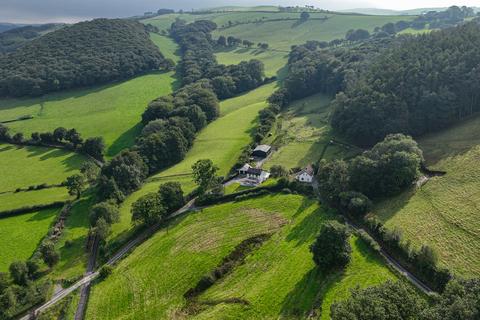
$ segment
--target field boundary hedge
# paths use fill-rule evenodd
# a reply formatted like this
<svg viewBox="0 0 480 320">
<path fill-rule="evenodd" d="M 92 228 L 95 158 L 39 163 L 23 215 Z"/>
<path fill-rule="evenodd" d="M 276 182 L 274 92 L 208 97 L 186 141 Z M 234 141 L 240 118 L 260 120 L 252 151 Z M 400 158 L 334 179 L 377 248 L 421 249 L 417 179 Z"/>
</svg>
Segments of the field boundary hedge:
<svg viewBox="0 0 480 320">
<path fill-rule="evenodd" d="M 0 211 L 0 219 L 3 219 L 21 215 L 33 212 L 34 211 L 38 211 L 47 209 L 58 208 L 62 207 L 69 201 L 57 201 L 47 204 L 35 205 L 31 206 L 27 206 L 15 209 L 10 210 Z"/>
</svg>

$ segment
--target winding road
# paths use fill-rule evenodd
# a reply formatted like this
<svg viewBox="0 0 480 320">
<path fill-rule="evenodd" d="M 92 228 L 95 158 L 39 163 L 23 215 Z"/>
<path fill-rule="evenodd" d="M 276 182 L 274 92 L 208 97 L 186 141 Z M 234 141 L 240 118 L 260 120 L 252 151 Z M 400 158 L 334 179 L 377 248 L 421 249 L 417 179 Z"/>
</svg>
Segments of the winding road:
<svg viewBox="0 0 480 320">
<path fill-rule="evenodd" d="M 49 308 L 82 286 L 81 297 L 75 316 L 75 320 L 83 319 L 88 298 L 88 292 L 90 283 L 99 276 L 99 272 L 94 270 L 96 253 L 95 249 L 91 255 L 85 276 L 68 288 L 63 289 L 54 294 L 51 299 L 33 310 L 27 315 L 19 319 L 26 320 L 34 319 L 36 315 Z M 128 242 L 107 261 L 106 265 L 113 265 L 125 256 L 132 250 L 145 241 L 157 231 L 161 228 L 161 224 L 159 223 L 150 227 Z M 406 269 L 396 260 L 391 256 L 381 247 L 379 253 L 384 258 L 387 263 L 416 287 L 423 292 L 428 295 L 434 292 L 431 288 Z M 169 216 L 168 221 L 184 213 L 198 209 L 195 205 L 195 199 L 192 199 L 184 206 Z M 362 230 L 347 220 L 346 222 L 353 230 Z M 313 185 L 315 191 L 318 196 L 318 186 L 315 179 Z"/>
</svg>

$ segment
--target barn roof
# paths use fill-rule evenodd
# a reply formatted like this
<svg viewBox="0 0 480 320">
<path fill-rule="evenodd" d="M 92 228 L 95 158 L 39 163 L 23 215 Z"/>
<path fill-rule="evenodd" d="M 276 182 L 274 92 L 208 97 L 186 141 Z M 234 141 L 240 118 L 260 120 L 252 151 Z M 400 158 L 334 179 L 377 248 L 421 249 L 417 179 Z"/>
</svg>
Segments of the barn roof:
<svg viewBox="0 0 480 320">
<path fill-rule="evenodd" d="M 271 146 L 267 145 L 259 145 L 254 149 L 254 153 L 256 151 L 260 151 L 268 153 L 271 149 Z"/>
</svg>

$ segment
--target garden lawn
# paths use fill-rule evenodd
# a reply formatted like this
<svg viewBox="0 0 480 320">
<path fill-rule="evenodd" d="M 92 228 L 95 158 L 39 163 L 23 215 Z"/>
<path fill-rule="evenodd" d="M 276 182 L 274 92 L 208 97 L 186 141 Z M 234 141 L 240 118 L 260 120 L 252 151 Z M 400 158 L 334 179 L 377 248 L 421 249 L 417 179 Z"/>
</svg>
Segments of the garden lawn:
<svg viewBox="0 0 480 320">
<path fill-rule="evenodd" d="M 259 111 L 267 105 L 265 101 L 276 88 L 276 83 L 271 83 L 238 97 L 222 101 L 220 105 L 221 116 L 211 123 L 198 134 L 193 146 L 187 154 L 184 160 L 170 168 L 152 177 L 148 181 L 141 189 L 129 196 L 121 206 L 121 222 L 113 225 L 111 240 L 116 241 L 115 238 L 119 235 L 123 238 L 128 237 L 131 227 L 131 205 L 142 196 L 148 193 L 157 191 L 160 184 L 170 181 L 180 182 L 186 195 L 196 187 L 191 177 L 191 166 L 199 159 L 211 159 L 220 169 L 218 175 L 226 176 L 239 157 L 243 148 L 251 142 L 250 130 L 255 126 Z"/>
<path fill-rule="evenodd" d="M 10 210 L 25 207 L 31 207 L 31 206 L 48 204 L 59 201 L 65 201 L 71 198 L 66 188 L 62 187 L 52 188 L 25 192 L 13 193 L 11 192 L 0 194 L 0 211 Z"/>
<path fill-rule="evenodd" d="M 319 206 L 317 201 L 308 199 L 298 195 L 269 195 L 258 198 L 214 206 L 178 218 L 137 248 L 117 266 L 111 276 L 93 287 L 87 311 L 87 319 L 114 319 L 121 317 L 132 319 L 147 319 L 175 318 L 186 312 L 183 294 L 197 283 L 202 276 L 207 274 L 243 240 L 259 234 L 272 233 L 272 238 L 248 256 L 245 262 L 199 297 L 199 301 L 238 297 L 249 300 L 250 306 L 218 303 L 208 307 L 197 316 L 204 319 L 221 318 L 278 318 L 283 315 L 309 311 L 317 301 L 317 293 L 321 286 L 321 278 L 315 269 L 309 250 L 309 246 L 325 221 L 335 218 Z M 346 276 L 328 286 L 327 293 L 340 294 L 356 286 L 356 282 L 349 279 L 361 279 L 357 281 L 363 285 L 375 284 L 394 277 L 370 251 L 357 246 L 357 242 L 352 240 L 355 249 L 351 266 L 360 270 L 346 271 Z"/>
<path fill-rule="evenodd" d="M 24 188 L 29 186 L 43 184 L 43 183 L 52 184 L 58 184 L 62 182 L 69 176 L 78 172 L 79 169 L 86 158 L 83 156 L 65 150 L 32 146 L 18 146 L 0 143 L 0 192 L 13 191 L 18 188 Z"/>
<path fill-rule="evenodd" d="M 0 99 L 0 121 L 16 119 L 21 116 L 30 115 L 34 117 L 33 119 L 9 123 L 8 127 L 14 132 L 23 132 L 27 138 L 33 132 L 40 132 L 51 131 L 60 126 L 77 129 L 84 138 L 99 136 L 103 137 L 107 146 L 106 153 L 108 157 L 113 156 L 125 148 L 133 145 L 136 136 L 141 130 L 140 120 L 142 114 L 150 101 L 160 96 L 171 93 L 176 85 L 173 72 L 165 73 L 156 72 L 141 76 L 121 82 L 96 87 L 49 94 L 39 98 L 17 99 Z"/>
<path fill-rule="evenodd" d="M 467 277 L 480 275 L 480 210 L 480 171 L 478 167 L 478 160 L 480 156 L 480 118 L 478 116 L 438 133 L 429 135 L 419 139 L 419 143 L 423 150 L 428 165 L 432 168 L 448 172 L 445 176 L 434 177 L 419 189 L 411 189 L 393 198 L 377 203 L 374 212 L 390 228 L 399 228 L 403 230 L 404 236 L 416 246 L 427 244 L 433 247 L 438 254 L 440 264 L 447 267 L 456 274 Z"/>
<path fill-rule="evenodd" d="M 46 209 L 48 210 L 37 211 L 30 213 L 8 218 L 0 219 L 0 272 L 7 272 L 10 264 L 15 261 L 25 261 L 30 258 L 40 242 L 47 233 L 49 228 L 52 224 L 60 209 Z"/>
</svg>

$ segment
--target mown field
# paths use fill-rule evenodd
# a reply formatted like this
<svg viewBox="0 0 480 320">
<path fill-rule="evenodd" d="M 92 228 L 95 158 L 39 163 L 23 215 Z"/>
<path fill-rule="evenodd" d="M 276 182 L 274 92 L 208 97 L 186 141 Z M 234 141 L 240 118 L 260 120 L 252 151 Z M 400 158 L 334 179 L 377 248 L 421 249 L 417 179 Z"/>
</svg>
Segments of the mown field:
<svg viewBox="0 0 480 320">
<path fill-rule="evenodd" d="M 379 203 L 375 208 L 375 212 L 390 228 L 397 227 L 402 229 L 406 238 L 418 246 L 424 243 L 428 244 L 435 248 L 439 256 L 441 265 L 446 266 L 456 273 L 463 276 L 480 276 L 480 270 L 480 205 L 480 171 L 477 164 L 480 157 L 480 118 L 476 117 L 439 133 L 427 136 L 419 140 L 428 164 L 434 169 L 446 171 L 446 176 L 432 178 L 427 184 L 417 190 L 410 190 L 392 199 Z"/>
<path fill-rule="evenodd" d="M 332 98 L 321 94 L 317 94 L 307 98 L 296 101 L 289 106 L 287 110 L 280 115 L 275 126 L 273 128 L 271 137 L 267 137 L 264 142 L 272 145 L 277 149 L 265 163 L 265 168 L 269 168 L 273 165 L 281 165 L 287 168 L 305 167 L 306 165 L 316 163 L 322 158 L 326 159 L 341 158 L 354 154 L 356 150 L 335 144 L 330 145 L 330 141 L 333 137 L 331 128 L 329 122 L 329 118 L 331 110 L 330 102 Z"/>
<path fill-rule="evenodd" d="M 59 211 L 58 209 L 48 209 L 8 218 L 0 219 L 0 237 L 1 241 L 0 254 L 0 272 L 7 272 L 10 264 L 15 261 L 26 261 L 33 253 L 39 243 L 46 234 L 48 229 L 55 219 Z"/>
<path fill-rule="evenodd" d="M 213 32 L 214 39 L 221 35 L 237 37 L 255 42 L 267 42 L 271 48 L 288 51 L 292 45 L 304 43 L 308 40 L 319 40 L 329 41 L 338 38 L 343 38 L 348 30 L 355 28 L 362 28 L 371 31 L 376 27 L 380 27 L 386 23 L 413 19 L 415 16 L 377 16 L 347 15 L 316 13 L 310 13 L 311 18 L 304 22 L 298 20 L 301 13 L 271 12 L 220 12 L 201 14 L 171 14 L 143 20 L 144 23 L 149 23 L 156 26 L 161 30 L 167 30 L 177 17 L 191 23 L 197 20 L 210 20 L 218 24 L 219 29 Z M 281 21 L 267 21 L 279 19 L 290 19 Z M 227 27 L 230 20 L 234 26 Z M 328 16 L 327 20 L 321 19 Z"/>
<path fill-rule="evenodd" d="M 154 192 L 158 189 L 159 185 L 168 181 L 177 181 L 181 183 L 185 193 L 192 191 L 195 187 L 191 175 L 191 167 L 198 159 L 211 159 L 219 168 L 219 175 L 226 175 L 237 160 L 243 148 L 251 142 L 250 131 L 255 125 L 259 110 L 266 106 L 266 100 L 276 88 L 276 83 L 271 83 L 238 97 L 222 101 L 220 105 L 221 116 L 200 132 L 195 140 L 194 144 L 182 162 L 150 178 L 148 182 L 138 191 L 129 196 L 121 207 L 121 222 L 113 225 L 113 238 L 131 229 L 131 205 L 140 197 L 150 192 Z"/>
<path fill-rule="evenodd" d="M 120 317 L 131 319 L 150 319 L 188 317 L 196 314 L 186 314 L 184 293 L 195 284 L 201 277 L 209 272 L 240 242 L 253 236 L 266 233 L 274 234 L 259 249 L 247 257 L 245 264 L 240 266 L 200 297 L 199 301 L 238 297 L 250 301 L 248 306 L 220 303 L 209 306 L 196 316 L 210 319 L 216 316 L 224 318 L 276 318 L 301 312 L 307 312 L 317 303 L 319 298 L 329 304 L 334 297 L 344 297 L 355 284 L 368 285 L 395 278 L 366 247 L 353 238 L 354 252 L 353 259 L 345 274 L 331 281 L 316 272 L 308 247 L 325 221 L 334 218 L 314 201 L 295 195 L 272 195 L 250 200 L 219 205 L 177 218 L 118 264 L 110 278 L 93 286 L 87 312 L 87 319 L 116 319 Z M 326 286 L 323 295 L 317 298 L 317 292 L 322 286 Z"/>
</svg>

